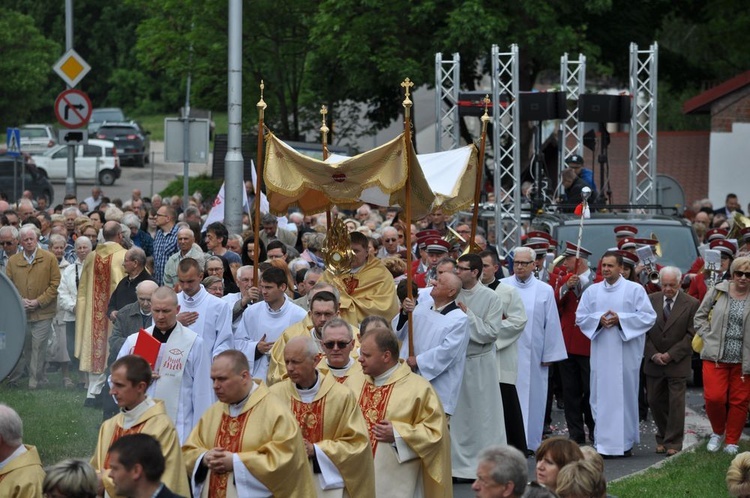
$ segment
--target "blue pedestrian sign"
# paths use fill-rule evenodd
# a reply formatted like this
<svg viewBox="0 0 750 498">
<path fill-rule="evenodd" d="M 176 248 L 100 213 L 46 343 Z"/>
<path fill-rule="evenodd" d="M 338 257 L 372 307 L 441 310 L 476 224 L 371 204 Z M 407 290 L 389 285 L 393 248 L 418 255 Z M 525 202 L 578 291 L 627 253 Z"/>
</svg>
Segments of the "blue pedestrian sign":
<svg viewBox="0 0 750 498">
<path fill-rule="evenodd" d="M 20 157 L 21 151 L 20 130 L 17 128 L 7 128 L 6 141 L 7 155 L 14 157 Z"/>
</svg>

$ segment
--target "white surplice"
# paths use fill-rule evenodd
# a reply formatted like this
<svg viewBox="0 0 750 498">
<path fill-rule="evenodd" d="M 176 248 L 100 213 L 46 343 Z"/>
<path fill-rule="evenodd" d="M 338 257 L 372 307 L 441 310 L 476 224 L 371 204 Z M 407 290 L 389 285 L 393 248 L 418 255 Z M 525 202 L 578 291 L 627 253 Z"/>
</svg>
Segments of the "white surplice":
<svg viewBox="0 0 750 498">
<path fill-rule="evenodd" d="M 504 414 L 495 357 L 495 342 L 500 335 L 500 326 L 502 322 L 502 305 L 500 297 L 492 290 L 478 283 L 471 289 L 462 289 L 456 301 L 466 305 L 469 322 L 470 339 L 467 349 L 467 357 L 458 402 L 451 420 L 451 449 L 452 473 L 454 477 L 472 479 L 476 477 L 477 459 L 481 450 L 492 445 L 501 445 L 507 443 L 504 420 Z"/>
<path fill-rule="evenodd" d="M 496 349 L 496 361 L 500 383 L 515 385 L 518 373 L 518 340 L 524 331 L 527 321 L 526 311 L 517 289 L 504 283 L 500 282 L 494 291 L 501 297 L 503 318 L 500 328 L 500 335 L 495 343 Z"/>
<path fill-rule="evenodd" d="M 469 335 L 469 322 L 466 314 L 457 307 L 444 315 L 421 302 L 412 311 L 414 348 L 418 368 L 417 372 L 431 383 L 442 403 L 447 416 L 454 413 L 464 372 Z M 408 324 L 404 323 L 403 327 L 395 332 L 402 343 L 399 357 L 406 359 L 409 355 Z M 393 321 L 394 329 L 400 318 L 397 314 Z"/>
<path fill-rule="evenodd" d="M 205 411 L 213 403 L 213 395 L 212 382 L 210 377 L 211 361 L 210 351 L 198 334 L 188 353 L 182 374 L 178 398 L 175 404 L 176 410 L 171 409 L 167 411 L 175 426 L 182 444 Z M 118 358 L 132 353 L 137 341 L 138 333 L 133 333 L 126 339 L 118 354 Z M 175 396 L 171 390 L 162 397 L 160 387 L 160 377 L 152 382 L 147 391 L 148 395 L 156 399 L 162 399 L 166 396 Z M 178 323 L 171 334 L 194 334 L 196 333 Z M 157 361 L 157 374 L 168 343 L 162 343 Z M 145 330 L 153 335 L 154 325 Z"/>
<path fill-rule="evenodd" d="M 567 356 L 554 294 L 552 287 L 532 276 L 522 283 L 515 275 L 501 280 L 501 284 L 507 284 L 517 289 L 525 309 L 528 319 L 523 333 L 517 342 L 518 372 L 516 387 L 523 417 L 528 449 L 535 451 L 541 443 L 543 431 L 548 384 L 548 367 L 541 364 L 565 360 Z"/>
<path fill-rule="evenodd" d="M 285 296 L 284 304 L 278 310 L 274 311 L 263 301 L 250 305 L 244 312 L 235 334 L 235 348 L 243 352 L 247 357 L 251 367 L 252 377 L 265 381 L 269 364 L 270 351 L 256 359 L 256 346 L 265 334 L 265 342 L 275 342 L 288 327 L 304 319 L 308 313 Z"/>
<path fill-rule="evenodd" d="M 656 314 L 642 285 L 620 277 L 613 286 L 603 282 L 589 286 L 582 295 L 576 313 L 576 323 L 584 334 L 591 339 L 591 389 L 590 402 L 595 424 L 595 435 L 596 451 L 606 455 L 622 455 L 639 441 L 638 394 L 639 372 L 645 344 L 645 335 L 656 322 Z M 619 326 L 604 328 L 599 325 L 600 319 L 609 310 L 618 314 Z"/>
<path fill-rule="evenodd" d="M 232 308 L 230 304 L 219 298 L 208 293 L 201 284 L 200 291 L 193 296 L 187 296 L 183 291 L 177 294 L 181 312 L 198 312 L 198 320 L 189 326 L 194 331 L 203 339 L 205 345 L 211 349 L 211 359 L 224 350 L 233 349 L 232 320 Z"/>
</svg>

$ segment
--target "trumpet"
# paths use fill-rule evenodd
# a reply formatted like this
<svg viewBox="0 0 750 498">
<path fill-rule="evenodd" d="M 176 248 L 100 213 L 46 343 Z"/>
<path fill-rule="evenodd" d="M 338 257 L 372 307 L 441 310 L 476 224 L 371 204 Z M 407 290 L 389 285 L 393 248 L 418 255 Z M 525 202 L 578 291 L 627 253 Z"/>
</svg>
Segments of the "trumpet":
<svg viewBox="0 0 750 498">
<path fill-rule="evenodd" d="M 649 282 L 658 286 L 659 282 L 659 273 L 656 267 L 654 262 L 648 261 L 645 266 L 647 272 Z"/>
</svg>

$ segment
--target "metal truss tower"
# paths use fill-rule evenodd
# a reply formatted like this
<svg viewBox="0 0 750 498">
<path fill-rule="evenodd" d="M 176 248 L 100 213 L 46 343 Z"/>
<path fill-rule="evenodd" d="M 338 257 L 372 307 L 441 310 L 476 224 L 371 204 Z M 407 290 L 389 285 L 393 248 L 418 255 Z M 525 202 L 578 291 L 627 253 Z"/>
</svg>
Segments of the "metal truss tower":
<svg viewBox="0 0 750 498">
<path fill-rule="evenodd" d="M 563 191 L 561 174 L 566 166 L 565 160 L 574 154 L 583 155 L 583 138 L 584 124 L 578 120 L 578 101 L 581 94 L 585 93 L 586 77 L 586 56 L 579 53 L 578 60 L 570 59 L 567 52 L 560 59 L 560 90 L 566 94 L 566 100 L 575 102 L 573 109 L 569 104 L 566 108 L 566 119 L 560 121 L 559 136 L 559 157 L 556 196 L 562 195 Z"/>
<path fill-rule="evenodd" d="M 656 204 L 657 154 L 657 103 L 658 73 L 658 46 L 655 41 L 648 50 L 638 50 L 637 44 L 631 42 L 630 49 L 630 91 L 632 99 L 631 108 L 631 118 L 629 140 L 629 162 L 630 166 L 629 199 L 630 204 Z"/>
<path fill-rule="evenodd" d="M 460 85 L 460 53 L 454 53 L 452 60 L 443 60 L 443 53 L 435 53 L 436 130 L 435 151 L 458 149 L 460 137 L 458 105 L 458 97 Z"/>
<path fill-rule="evenodd" d="M 496 244 L 501 257 L 506 257 L 514 247 L 520 245 L 521 233 L 521 178 L 520 145 L 519 80 L 519 52 L 517 44 L 512 44 L 509 52 L 500 52 L 497 45 L 493 45 L 491 50 L 492 66 L 492 101 L 494 169 L 494 190 L 496 199 L 495 224 Z"/>
</svg>

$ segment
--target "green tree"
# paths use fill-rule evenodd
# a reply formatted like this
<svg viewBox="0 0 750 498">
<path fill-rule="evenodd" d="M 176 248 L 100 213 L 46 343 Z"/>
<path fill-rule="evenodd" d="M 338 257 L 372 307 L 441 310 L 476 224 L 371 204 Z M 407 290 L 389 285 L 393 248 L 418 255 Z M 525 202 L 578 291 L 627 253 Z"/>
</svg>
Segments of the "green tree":
<svg viewBox="0 0 750 498">
<path fill-rule="evenodd" d="M 8 126 L 24 123 L 36 110 L 45 105 L 44 92 L 51 76 L 51 67 L 59 51 L 59 45 L 48 39 L 35 27 L 32 17 L 11 10 L 5 10 L 3 16 L 0 16 L 0 47 L 3 47 L 0 59 L 0 72 L 3 76 L 0 80 L 0 122 Z"/>
</svg>

